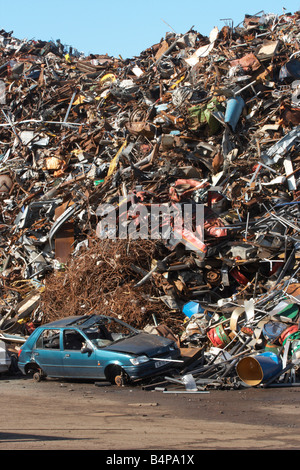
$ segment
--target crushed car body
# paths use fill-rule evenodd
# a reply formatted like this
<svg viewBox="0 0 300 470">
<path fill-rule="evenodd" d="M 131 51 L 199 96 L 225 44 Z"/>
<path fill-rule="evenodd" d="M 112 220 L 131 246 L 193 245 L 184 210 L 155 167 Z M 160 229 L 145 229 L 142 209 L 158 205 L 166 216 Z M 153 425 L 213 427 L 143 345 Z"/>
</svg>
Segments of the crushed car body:
<svg viewBox="0 0 300 470">
<path fill-rule="evenodd" d="M 115 318 L 99 315 L 86 315 L 79 317 L 69 317 L 46 324 L 36 329 L 29 337 L 20 350 L 18 361 L 18 368 L 26 375 L 31 373 L 36 381 L 44 377 L 61 378 L 104 380 L 120 384 L 159 374 L 174 368 L 174 363 L 180 363 L 180 350 L 174 341 L 167 338 L 142 332 Z"/>
</svg>

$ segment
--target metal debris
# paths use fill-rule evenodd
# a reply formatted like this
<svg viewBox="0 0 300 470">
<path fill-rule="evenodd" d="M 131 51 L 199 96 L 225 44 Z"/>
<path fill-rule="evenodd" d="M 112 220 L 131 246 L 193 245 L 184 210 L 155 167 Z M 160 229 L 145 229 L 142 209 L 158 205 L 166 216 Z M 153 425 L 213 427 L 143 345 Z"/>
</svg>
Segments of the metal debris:
<svg viewBox="0 0 300 470">
<path fill-rule="evenodd" d="M 246 16 L 238 27 L 214 28 L 208 38 L 191 29 L 185 34 L 167 33 L 164 39 L 130 60 L 105 55 L 84 56 L 73 49 L 66 50 L 60 42 L 22 41 L 2 29 L 0 33 L 0 120 L 1 288 L 0 339 L 16 349 L 38 325 L 63 316 L 97 312 L 117 316 L 141 329 L 173 336 L 186 360 L 183 369 L 175 372 L 172 383 L 185 388 L 192 383 L 193 391 L 244 386 L 296 385 L 298 381 L 300 284 L 299 279 L 300 214 L 299 169 L 300 112 L 299 95 L 300 64 L 299 45 L 300 12 L 277 15 L 263 13 Z M 156 204 L 167 212 L 173 209 L 172 224 L 166 224 L 166 217 L 153 216 L 151 221 L 159 234 L 168 229 L 168 237 L 151 238 L 147 229 L 144 238 L 122 237 L 122 233 L 141 233 L 144 210 Z M 195 210 L 203 207 L 203 225 L 178 226 L 178 210 L 188 204 Z M 107 213 L 116 218 L 114 228 L 103 225 Z"/>
</svg>

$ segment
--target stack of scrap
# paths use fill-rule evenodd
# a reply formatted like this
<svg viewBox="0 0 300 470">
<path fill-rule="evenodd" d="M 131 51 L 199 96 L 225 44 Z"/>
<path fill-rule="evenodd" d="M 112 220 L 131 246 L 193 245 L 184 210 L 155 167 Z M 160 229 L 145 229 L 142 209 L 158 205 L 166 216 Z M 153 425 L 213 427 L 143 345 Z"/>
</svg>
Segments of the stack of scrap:
<svg viewBox="0 0 300 470">
<path fill-rule="evenodd" d="M 299 321 L 300 163 L 299 151 L 300 131 L 300 12 L 277 15 L 263 12 L 255 16 L 247 15 L 238 27 L 214 28 L 207 38 L 193 29 L 184 34 L 167 33 L 163 39 L 134 58 L 124 60 L 104 55 L 85 56 L 72 48 L 68 50 L 59 42 L 17 40 L 12 32 L 0 31 L 0 218 L 1 270 L 0 340 L 21 344 L 39 324 L 67 315 L 99 312 L 118 316 L 138 327 L 159 335 L 158 326 L 165 325 L 178 340 L 183 351 L 194 350 L 181 374 L 192 374 L 196 384 L 222 384 L 239 380 L 252 386 L 267 382 L 261 363 L 265 359 L 275 363 L 273 382 L 296 383 L 300 340 Z M 191 208 L 191 222 L 187 227 L 177 222 L 184 207 Z M 165 211 L 162 217 L 150 211 L 156 206 Z M 195 217 L 201 208 L 201 222 Z"/>
</svg>

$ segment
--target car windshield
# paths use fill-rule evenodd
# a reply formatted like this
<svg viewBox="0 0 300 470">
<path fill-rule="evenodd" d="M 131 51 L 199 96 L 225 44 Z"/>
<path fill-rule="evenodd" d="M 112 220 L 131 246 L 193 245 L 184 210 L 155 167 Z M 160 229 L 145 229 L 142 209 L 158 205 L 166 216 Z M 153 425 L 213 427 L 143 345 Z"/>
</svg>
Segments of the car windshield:
<svg viewBox="0 0 300 470">
<path fill-rule="evenodd" d="M 116 319 L 107 317 L 105 318 L 101 317 L 101 319 L 96 321 L 94 324 L 83 330 L 85 334 L 90 340 L 97 348 L 102 348 L 111 344 L 125 339 L 137 334 L 138 330 Z"/>
</svg>

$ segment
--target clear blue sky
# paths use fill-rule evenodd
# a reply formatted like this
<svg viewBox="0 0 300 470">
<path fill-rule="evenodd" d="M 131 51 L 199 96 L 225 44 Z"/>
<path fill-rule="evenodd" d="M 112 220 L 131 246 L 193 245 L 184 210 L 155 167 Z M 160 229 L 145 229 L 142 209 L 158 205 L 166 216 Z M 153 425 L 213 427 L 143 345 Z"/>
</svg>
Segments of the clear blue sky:
<svg viewBox="0 0 300 470">
<path fill-rule="evenodd" d="M 197 0 L 79 0 L 0 0 L 1 12 L 0 28 L 9 31 L 14 30 L 14 36 L 20 39 L 30 39 L 55 40 L 60 39 L 63 44 L 73 46 L 86 55 L 91 53 L 115 56 L 121 55 L 124 59 L 139 56 L 142 51 L 160 41 L 171 28 L 177 33 L 182 34 L 188 31 L 192 26 L 200 33 L 208 36 L 215 25 L 220 29 L 227 23 L 223 19 L 231 18 L 235 27 L 243 21 L 245 14 L 255 14 L 262 10 L 266 13 L 283 14 L 283 8 L 292 13 L 300 10 L 300 0 L 253 0 L 246 2 L 236 0 L 232 1 L 216 0 L 211 1 Z"/>
</svg>

